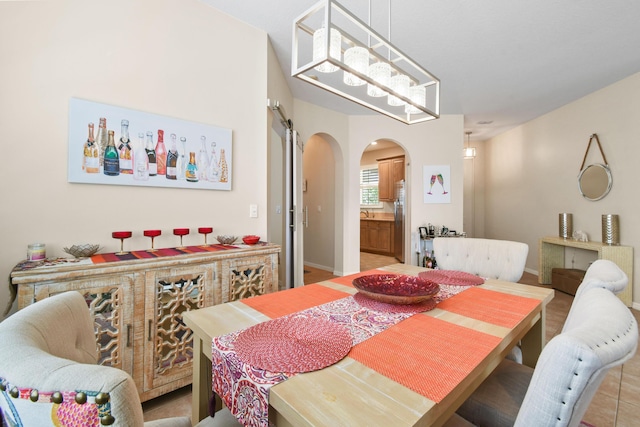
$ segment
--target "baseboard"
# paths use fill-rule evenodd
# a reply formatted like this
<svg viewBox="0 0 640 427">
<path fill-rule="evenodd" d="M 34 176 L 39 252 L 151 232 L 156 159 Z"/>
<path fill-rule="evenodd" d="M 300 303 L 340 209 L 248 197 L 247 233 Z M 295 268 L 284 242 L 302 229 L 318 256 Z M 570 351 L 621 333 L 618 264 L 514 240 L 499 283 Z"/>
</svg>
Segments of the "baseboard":
<svg viewBox="0 0 640 427">
<path fill-rule="evenodd" d="M 525 268 L 524 271 L 531 274 L 538 276 L 539 275 L 538 271 L 533 269 L 527 268 Z"/>
<path fill-rule="evenodd" d="M 305 261 L 304 264 L 305 266 L 309 266 L 314 268 L 330 272 L 333 272 L 333 267 L 330 267 L 317 264 L 308 262 Z"/>
</svg>

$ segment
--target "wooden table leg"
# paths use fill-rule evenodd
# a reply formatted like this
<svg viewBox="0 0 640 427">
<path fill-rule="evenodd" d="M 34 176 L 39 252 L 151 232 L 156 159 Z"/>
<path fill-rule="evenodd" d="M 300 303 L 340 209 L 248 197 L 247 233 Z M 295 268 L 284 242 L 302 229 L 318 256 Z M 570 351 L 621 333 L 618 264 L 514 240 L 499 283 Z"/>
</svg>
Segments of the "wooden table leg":
<svg viewBox="0 0 640 427">
<path fill-rule="evenodd" d="M 521 341 L 523 364 L 533 368 L 535 368 L 538 358 L 545 344 L 546 318 L 546 308 L 543 305 L 540 317 L 526 334 Z"/>
<path fill-rule="evenodd" d="M 211 373 L 211 363 L 207 357 L 203 354 L 203 344 L 202 340 L 194 335 L 193 340 L 193 369 L 192 392 L 192 417 L 191 415 L 192 424 L 195 425 L 201 420 L 205 418 L 209 415 L 209 401 L 212 394 Z"/>
</svg>

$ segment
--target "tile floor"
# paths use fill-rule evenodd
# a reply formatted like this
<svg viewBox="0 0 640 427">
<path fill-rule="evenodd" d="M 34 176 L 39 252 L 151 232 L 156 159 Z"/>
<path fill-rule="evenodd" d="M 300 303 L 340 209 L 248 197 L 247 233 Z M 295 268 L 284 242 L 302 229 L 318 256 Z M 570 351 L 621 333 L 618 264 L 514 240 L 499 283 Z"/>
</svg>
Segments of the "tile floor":
<svg viewBox="0 0 640 427">
<path fill-rule="evenodd" d="M 583 419 L 587 423 L 597 427 L 634 427 L 640 425 L 640 353 L 637 353 L 632 359 L 623 365 L 610 371 L 600 387 Z M 143 404 L 145 421 L 174 416 L 191 416 L 191 390 L 188 386 Z M 571 295 L 556 291 L 554 299 L 549 303 L 547 310 L 546 337 L 547 341 L 560 332 L 573 299 Z M 361 253 L 361 271 L 389 265 L 397 262 L 394 258 L 365 253 Z M 305 267 L 309 272 L 305 274 L 305 284 L 330 279 L 333 275 L 329 272 L 311 267 Z M 521 283 L 537 285 L 537 276 L 528 273 L 524 273 Z M 640 311 L 632 310 L 636 318 L 640 323 Z"/>
</svg>

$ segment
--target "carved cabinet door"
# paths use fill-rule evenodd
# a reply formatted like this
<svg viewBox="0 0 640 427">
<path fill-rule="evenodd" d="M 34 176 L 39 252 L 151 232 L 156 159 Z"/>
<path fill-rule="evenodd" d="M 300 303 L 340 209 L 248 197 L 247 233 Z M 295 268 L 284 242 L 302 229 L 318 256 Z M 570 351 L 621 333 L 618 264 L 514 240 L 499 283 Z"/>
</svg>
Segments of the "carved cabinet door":
<svg viewBox="0 0 640 427">
<path fill-rule="evenodd" d="M 148 390 L 156 389 L 153 394 L 157 395 L 165 385 L 168 391 L 191 383 L 193 350 L 191 330 L 182 321 L 182 312 L 213 305 L 213 291 L 216 278 L 215 264 L 168 268 L 160 270 L 147 271 L 145 277 L 145 294 L 144 308 L 145 312 L 142 342 L 144 350 L 144 367 L 139 367 L 144 374 L 142 395 Z M 143 358 L 137 358 L 141 363 Z"/>
<path fill-rule="evenodd" d="M 83 295 L 94 321 L 94 327 L 99 358 L 98 364 L 115 367 L 132 374 L 134 348 L 133 339 L 133 306 L 135 282 L 142 277 L 136 274 L 117 274 L 88 279 L 82 279 L 48 284 L 36 285 L 35 294 L 35 301 L 57 294 L 69 291 L 78 291 Z"/>
<path fill-rule="evenodd" d="M 227 302 L 278 291 L 277 268 L 277 255 L 257 255 L 248 257 L 223 260 L 221 270 L 223 274 L 220 279 L 221 285 L 222 298 L 221 302 Z"/>
</svg>

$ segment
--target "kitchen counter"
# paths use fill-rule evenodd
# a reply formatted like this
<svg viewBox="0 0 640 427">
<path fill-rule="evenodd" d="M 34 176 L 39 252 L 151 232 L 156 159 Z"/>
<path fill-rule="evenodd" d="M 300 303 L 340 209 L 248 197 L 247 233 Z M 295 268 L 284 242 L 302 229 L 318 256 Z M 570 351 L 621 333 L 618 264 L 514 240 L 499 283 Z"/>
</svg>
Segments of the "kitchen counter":
<svg viewBox="0 0 640 427">
<path fill-rule="evenodd" d="M 386 221 L 393 222 L 394 220 L 394 214 L 389 212 L 379 213 L 378 212 L 369 214 L 370 216 L 368 217 L 364 216 L 363 212 L 361 210 L 360 219 L 360 220 L 373 221 Z"/>
</svg>

